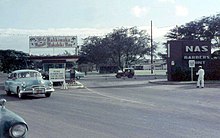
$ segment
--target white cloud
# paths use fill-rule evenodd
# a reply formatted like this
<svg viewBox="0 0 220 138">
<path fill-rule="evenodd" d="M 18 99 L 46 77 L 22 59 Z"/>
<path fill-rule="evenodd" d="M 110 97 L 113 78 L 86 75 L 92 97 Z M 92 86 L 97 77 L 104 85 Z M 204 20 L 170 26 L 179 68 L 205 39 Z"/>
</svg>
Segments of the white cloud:
<svg viewBox="0 0 220 138">
<path fill-rule="evenodd" d="M 175 0 L 158 0 L 159 2 L 164 3 L 175 3 Z"/>
<path fill-rule="evenodd" d="M 44 29 L 34 29 L 30 30 L 20 29 L 13 29 L 7 28 L 9 29 L 0 29 L 0 45 L 1 49 L 12 49 L 20 51 L 29 52 L 33 54 L 39 54 L 38 50 L 33 50 L 29 51 L 29 36 L 73 36 L 71 35 L 79 37 L 78 38 L 78 43 L 82 45 L 82 38 L 85 38 L 89 36 L 103 36 L 113 31 L 114 28 L 61 28 L 57 29 L 53 28 L 49 29 L 42 30 Z M 155 26 L 153 26 L 153 37 L 154 41 L 158 42 L 162 42 L 165 41 L 164 36 L 170 29 L 170 27 L 165 27 L 159 28 Z M 146 30 L 149 35 L 151 30 L 150 26 L 141 26 L 137 29 Z M 51 52 L 51 50 L 48 50 L 44 49 L 45 54 Z M 60 51 L 62 54 L 65 49 L 63 51 L 59 49 Z"/>
<path fill-rule="evenodd" d="M 185 16 L 183 17 L 188 16 L 188 12 L 189 13 L 187 8 L 181 5 L 176 5 L 175 10 L 176 8 L 176 15 L 179 16 Z"/>
<path fill-rule="evenodd" d="M 0 29 L 0 48 L 3 49 L 12 49 L 20 51 L 23 51 L 28 53 L 30 49 L 29 48 L 29 36 L 77 36 L 78 38 L 78 44 L 81 45 L 82 43 L 82 39 L 87 37 L 90 36 L 103 36 L 112 31 L 112 28 L 100 28 L 102 29 L 96 28 L 61 28 L 57 29 L 53 28 L 47 29 L 34 29 L 30 30 L 20 29 L 15 29 L 9 28 L 7 29 Z M 31 50 L 31 53 L 34 54 L 39 54 L 38 50 Z M 51 52 L 51 50 L 49 50 L 49 52 L 45 49 L 45 54 Z M 64 50 L 62 50 L 58 49 L 60 50 L 59 52 L 63 53 Z M 43 52 L 42 49 L 41 52 Z"/>
<path fill-rule="evenodd" d="M 94 36 L 102 36 L 106 34 L 111 31 L 112 31 L 112 28 L 104 28 L 100 29 L 96 28 L 63 28 L 55 29 L 57 28 L 42 29 L 34 29 L 30 30 L 18 29 L 13 29 L 7 28 L 9 29 L 0 29 L 0 36 L 47 36 L 52 35 L 57 36 L 55 35 L 66 36 L 76 35 L 81 37 L 79 38 L 85 38 L 85 37 L 93 35 Z"/>
<path fill-rule="evenodd" d="M 148 14 L 148 13 L 150 9 L 146 7 L 145 7 L 136 6 L 132 8 L 131 11 L 132 14 L 137 17 L 140 17 L 144 15 Z"/>
</svg>

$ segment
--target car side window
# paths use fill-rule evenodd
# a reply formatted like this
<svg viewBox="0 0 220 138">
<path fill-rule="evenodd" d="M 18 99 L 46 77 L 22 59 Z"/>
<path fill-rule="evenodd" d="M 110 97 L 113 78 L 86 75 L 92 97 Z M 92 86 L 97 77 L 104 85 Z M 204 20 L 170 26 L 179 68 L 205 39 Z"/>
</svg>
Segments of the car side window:
<svg viewBox="0 0 220 138">
<path fill-rule="evenodd" d="M 17 78 L 17 74 L 15 72 L 13 75 L 14 80 L 15 79 Z"/>
</svg>

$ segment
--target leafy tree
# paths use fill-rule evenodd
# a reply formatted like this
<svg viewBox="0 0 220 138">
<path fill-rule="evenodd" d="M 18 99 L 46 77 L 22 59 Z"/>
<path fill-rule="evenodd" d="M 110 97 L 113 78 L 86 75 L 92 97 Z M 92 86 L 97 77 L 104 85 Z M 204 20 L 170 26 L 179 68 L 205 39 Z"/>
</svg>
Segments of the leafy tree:
<svg viewBox="0 0 220 138">
<path fill-rule="evenodd" d="M 127 67 L 129 66 L 136 61 L 142 58 L 144 58 L 145 55 L 150 54 L 150 47 L 148 44 L 150 39 L 148 35 L 147 36 L 146 31 L 141 30 L 140 32 L 136 27 L 131 27 L 133 28 L 122 28 L 117 30 L 113 30 L 113 32 L 108 34 L 108 37 L 110 41 L 109 44 L 109 46 L 112 51 L 112 59 L 114 59 L 119 66 L 119 67 L 123 68 L 123 66 Z"/>
<path fill-rule="evenodd" d="M 186 25 L 177 26 L 169 31 L 166 35 L 166 37 L 170 40 L 202 40 L 211 41 L 213 45 L 213 47 L 220 47 L 219 39 L 220 33 L 220 14 L 218 14 L 213 16 L 207 17 L 202 17 L 201 19 L 193 21 L 190 22 L 185 24 Z"/>
<path fill-rule="evenodd" d="M 1 64 L 1 68 L 0 68 L 2 72 L 8 73 L 18 69 L 22 69 L 29 68 L 30 64 L 31 66 L 31 60 L 30 62 L 29 56 L 28 54 L 20 51 L 10 50 L 0 50 Z"/>
<path fill-rule="evenodd" d="M 84 39 L 84 43 L 81 49 L 80 57 L 81 57 L 80 59 L 83 64 L 82 58 L 84 61 L 91 62 L 97 64 L 107 63 L 108 61 L 107 62 L 109 55 L 109 49 L 105 43 L 105 40 L 101 38 L 96 36 L 91 36 L 93 37 L 88 37 Z"/>
<path fill-rule="evenodd" d="M 140 32 L 136 27 L 128 28 L 123 28 L 115 29 L 111 33 L 107 34 L 104 38 L 96 37 L 89 37 L 85 39 L 84 38 L 84 43 L 81 50 L 81 55 L 88 58 L 87 59 L 91 62 L 97 64 L 102 64 L 100 63 L 109 64 L 115 64 L 119 66 L 120 68 L 127 67 L 139 60 L 145 58 L 145 56 L 150 54 L 151 49 L 149 43 L 149 39 L 150 41 L 149 35 L 146 34 L 146 31 L 141 30 Z M 156 49 L 156 45 L 155 44 L 154 49 L 155 50 Z"/>
</svg>

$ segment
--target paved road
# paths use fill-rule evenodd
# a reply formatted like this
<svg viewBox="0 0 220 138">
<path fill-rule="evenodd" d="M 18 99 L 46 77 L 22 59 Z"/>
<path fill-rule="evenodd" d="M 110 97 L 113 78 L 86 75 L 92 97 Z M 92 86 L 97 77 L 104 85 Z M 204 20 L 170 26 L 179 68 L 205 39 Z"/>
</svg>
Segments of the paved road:
<svg viewBox="0 0 220 138">
<path fill-rule="evenodd" d="M 99 77 L 101 76 L 88 76 L 80 81 L 87 87 L 84 89 L 76 89 L 62 90 L 58 89 L 50 98 L 46 98 L 38 96 L 34 97 L 31 96 L 19 101 L 16 97 L 8 97 L 0 90 L 0 96 L 8 100 L 7 107 L 24 117 L 29 125 L 29 132 L 28 137 L 35 138 L 71 138 L 75 137 L 80 138 L 146 138 L 158 138 L 162 137 L 169 138 L 184 137 L 182 138 L 203 137 L 214 137 L 218 138 L 220 135 L 220 93 L 218 88 L 210 88 L 198 89 L 193 85 L 159 85 L 149 84 L 148 80 L 153 78 L 138 77 L 135 79 L 119 79 L 109 76 Z"/>
</svg>

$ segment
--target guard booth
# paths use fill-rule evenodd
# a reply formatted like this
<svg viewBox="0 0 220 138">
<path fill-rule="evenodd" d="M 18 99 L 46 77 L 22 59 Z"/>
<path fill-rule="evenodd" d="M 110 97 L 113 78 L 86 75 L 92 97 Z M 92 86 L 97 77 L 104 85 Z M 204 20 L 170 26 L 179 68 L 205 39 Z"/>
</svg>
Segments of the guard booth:
<svg viewBox="0 0 220 138">
<path fill-rule="evenodd" d="M 77 69 L 77 64 L 76 62 L 79 58 L 79 56 L 74 55 L 72 56 L 32 56 L 30 57 L 31 61 L 33 61 L 35 65 L 35 68 L 39 70 L 45 78 L 45 79 L 49 79 L 49 70 L 54 68 L 59 69 L 64 69 L 62 68 L 66 69 L 64 70 Z"/>
<path fill-rule="evenodd" d="M 168 41 L 167 44 L 167 67 L 168 77 L 168 81 L 187 81 L 191 80 L 192 73 L 195 79 L 196 77 L 196 71 L 198 70 L 198 66 L 202 66 L 208 73 L 208 66 L 210 65 L 211 55 L 211 42 L 209 41 L 188 40 L 187 40 L 177 40 L 173 41 Z M 195 62 L 195 67 L 191 64 L 193 63 L 194 64 Z M 193 69 L 193 73 L 191 72 Z"/>
</svg>

